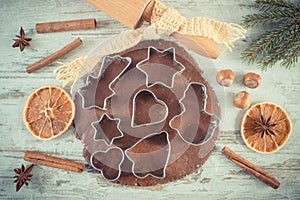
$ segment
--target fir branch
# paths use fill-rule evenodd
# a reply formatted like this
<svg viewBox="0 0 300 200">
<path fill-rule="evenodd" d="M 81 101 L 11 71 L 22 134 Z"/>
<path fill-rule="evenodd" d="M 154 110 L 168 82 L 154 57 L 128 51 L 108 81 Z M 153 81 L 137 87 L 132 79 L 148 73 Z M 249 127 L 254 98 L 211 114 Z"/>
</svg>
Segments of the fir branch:
<svg viewBox="0 0 300 200">
<path fill-rule="evenodd" d="M 293 17 L 290 13 L 279 11 L 268 11 L 266 12 L 257 14 L 247 15 L 243 17 L 243 23 L 242 25 L 246 28 L 247 28 L 259 25 L 264 25 L 268 23 L 275 22 L 280 22 L 284 20 L 289 20 Z"/>
<path fill-rule="evenodd" d="M 295 46 L 294 47 L 291 52 L 286 59 L 282 60 L 281 65 L 284 66 L 288 69 L 295 66 L 295 65 L 298 61 L 298 59 L 300 56 L 300 42 L 297 42 L 299 43 Z M 300 38 L 298 38 L 298 41 L 300 41 Z"/>
<path fill-rule="evenodd" d="M 283 67 L 288 68 L 295 66 L 298 61 L 300 54 L 300 6 L 287 0 L 256 0 L 257 8 L 264 12 L 256 14 L 248 15 L 244 17 L 244 27 L 253 27 L 260 25 L 264 25 L 264 27 L 268 27 L 266 32 L 255 41 L 250 44 L 251 45 L 240 54 L 242 58 L 249 63 L 257 63 L 258 67 L 264 70 L 271 67 L 280 60 Z"/>
<path fill-rule="evenodd" d="M 282 37 L 286 37 L 285 42 L 276 46 L 273 51 L 268 52 L 268 56 L 264 57 L 261 61 L 258 66 L 263 70 L 265 70 L 269 67 L 270 67 L 276 63 L 278 62 L 276 61 L 283 59 L 281 58 L 286 57 L 289 51 L 289 49 L 296 41 L 297 43 L 297 34 L 289 35 L 291 34 L 286 34 Z M 297 28 L 295 24 L 294 28 Z"/>
<path fill-rule="evenodd" d="M 256 0 L 256 8 L 260 10 L 261 11 L 266 11 L 282 9 L 286 9 L 290 11 L 297 12 L 299 12 L 300 11 L 300 7 L 297 5 L 290 2 L 286 0 Z"/>
<path fill-rule="evenodd" d="M 290 30 L 290 29 L 293 25 L 294 24 L 289 24 L 284 27 L 275 28 L 262 35 L 261 38 L 256 41 L 250 45 L 250 47 L 243 52 L 242 51 L 242 55 L 246 60 L 249 59 L 250 63 L 253 63 L 262 53 L 266 52 L 268 48 L 271 48 L 282 41 L 281 40 L 285 39 L 279 36 L 284 32 Z M 277 38 L 277 42 L 276 40 Z"/>
</svg>

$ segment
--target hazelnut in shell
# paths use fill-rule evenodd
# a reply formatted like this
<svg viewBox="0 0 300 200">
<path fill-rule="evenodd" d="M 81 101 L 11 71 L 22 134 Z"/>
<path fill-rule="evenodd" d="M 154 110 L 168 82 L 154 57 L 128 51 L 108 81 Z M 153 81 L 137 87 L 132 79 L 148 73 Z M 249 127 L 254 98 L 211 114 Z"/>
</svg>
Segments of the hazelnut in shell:
<svg viewBox="0 0 300 200">
<path fill-rule="evenodd" d="M 251 97 L 249 93 L 245 91 L 242 91 L 238 93 L 234 96 L 234 105 L 238 108 L 246 110 L 247 109 L 250 107 L 252 101 Z"/>
<path fill-rule="evenodd" d="M 222 86 L 227 87 L 231 86 L 232 82 L 233 84 L 234 78 L 234 73 L 233 71 L 229 69 L 224 69 L 226 70 L 222 70 L 217 73 L 216 78 L 217 82 Z"/>
<path fill-rule="evenodd" d="M 259 74 L 253 73 L 248 73 L 244 75 L 243 79 L 244 85 L 248 87 L 248 88 L 252 88 L 253 89 L 258 87 L 261 83 L 261 76 Z"/>
</svg>

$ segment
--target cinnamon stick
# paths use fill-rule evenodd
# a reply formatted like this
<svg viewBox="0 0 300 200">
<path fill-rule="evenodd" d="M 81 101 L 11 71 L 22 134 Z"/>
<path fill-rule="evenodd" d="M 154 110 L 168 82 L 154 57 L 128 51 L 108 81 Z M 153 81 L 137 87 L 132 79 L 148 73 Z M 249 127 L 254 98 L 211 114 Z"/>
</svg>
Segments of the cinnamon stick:
<svg viewBox="0 0 300 200">
<path fill-rule="evenodd" d="M 32 151 L 25 151 L 24 158 L 24 160 L 41 165 L 57 168 L 69 171 L 80 173 L 84 170 L 85 166 L 84 164 L 56 157 L 50 156 L 40 153 Z"/>
<path fill-rule="evenodd" d="M 36 24 L 36 29 L 37 33 L 41 33 L 58 32 L 76 30 L 95 29 L 96 27 L 96 21 L 93 17 L 92 19 L 70 20 L 68 21 L 52 22 L 40 23 Z"/>
<path fill-rule="evenodd" d="M 221 152 L 225 156 L 234 163 L 245 170 L 245 171 L 259 179 L 259 180 L 272 187 L 275 189 L 277 189 L 280 185 L 279 181 L 277 179 L 267 172 L 244 158 L 234 152 L 227 147 L 224 147 Z"/>
<path fill-rule="evenodd" d="M 30 65 L 26 68 L 26 71 L 29 73 L 31 73 L 37 70 L 42 68 L 42 67 L 46 66 L 51 63 L 75 49 L 82 44 L 82 40 L 79 38 L 76 39 L 59 50 L 48 56 Z"/>
</svg>

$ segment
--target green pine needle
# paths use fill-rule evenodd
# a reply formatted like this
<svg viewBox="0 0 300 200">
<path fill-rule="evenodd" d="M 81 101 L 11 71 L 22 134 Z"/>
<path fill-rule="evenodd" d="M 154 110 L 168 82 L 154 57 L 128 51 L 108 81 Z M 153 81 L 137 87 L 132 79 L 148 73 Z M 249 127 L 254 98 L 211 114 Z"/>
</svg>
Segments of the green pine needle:
<svg viewBox="0 0 300 200">
<path fill-rule="evenodd" d="M 263 34 L 246 49 L 241 53 L 241 57 L 250 64 L 256 62 L 259 68 L 263 70 L 270 68 L 278 62 L 284 67 L 288 69 L 295 66 L 298 61 L 298 57 L 300 56 L 300 6 L 286 0 L 256 0 L 256 8 L 262 12 L 255 14 L 245 16 L 243 20 L 243 26 L 247 28 L 252 27 L 263 26 L 267 31 Z"/>
<path fill-rule="evenodd" d="M 259 25 L 264 25 L 270 23 L 278 22 L 279 23 L 284 20 L 288 20 L 290 21 L 293 17 L 294 16 L 290 14 L 292 13 L 287 13 L 283 11 L 279 10 L 280 11 L 275 10 L 277 11 L 267 11 L 263 13 L 261 13 L 250 15 L 245 16 L 243 20 L 243 24 L 242 25 L 246 28 L 253 27 Z"/>
<path fill-rule="evenodd" d="M 287 10 L 291 12 L 299 12 L 300 10 L 299 6 L 287 0 L 256 0 L 255 3 L 256 3 L 255 7 L 261 11 L 265 11 L 276 10 Z"/>
</svg>

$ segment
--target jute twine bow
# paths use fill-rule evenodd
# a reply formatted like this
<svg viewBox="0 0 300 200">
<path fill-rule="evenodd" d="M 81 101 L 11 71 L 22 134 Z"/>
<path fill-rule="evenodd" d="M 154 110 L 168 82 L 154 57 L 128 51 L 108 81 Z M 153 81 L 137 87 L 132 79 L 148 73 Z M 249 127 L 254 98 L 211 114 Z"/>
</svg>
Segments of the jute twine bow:
<svg viewBox="0 0 300 200">
<path fill-rule="evenodd" d="M 188 19 L 185 17 L 180 15 L 176 9 L 167 7 L 159 1 L 155 0 L 155 5 L 153 9 L 150 21 L 151 25 L 150 28 L 153 28 L 157 30 L 164 30 L 168 32 L 178 32 L 183 34 L 199 36 L 204 36 L 212 39 L 216 42 L 225 45 L 230 51 L 233 46 L 233 42 L 241 38 L 245 37 L 244 35 L 246 31 L 240 26 L 236 24 L 230 23 L 225 23 L 217 21 L 212 19 L 204 18 L 194 18 Z M 63 87 L 64 87 L 72 83 L 79 78 L 78 75 L 86 60 L 88 56 L 84 56 L 76 59 L 70 63 L 65 63 L 54 71 L 57 75 L 56 79 L 63 82 Z M 119 49 L 114 45 L 115 52 L 117 52 L 125 47 L 129 48 L 128 42 L 124 43 L 123 39 L 122 41 L 118 41 Z"/>
</svg>

